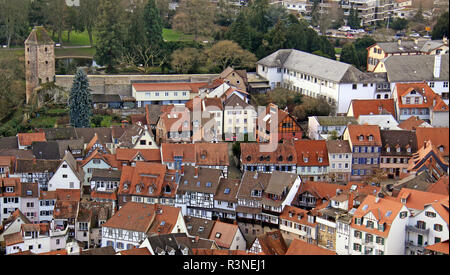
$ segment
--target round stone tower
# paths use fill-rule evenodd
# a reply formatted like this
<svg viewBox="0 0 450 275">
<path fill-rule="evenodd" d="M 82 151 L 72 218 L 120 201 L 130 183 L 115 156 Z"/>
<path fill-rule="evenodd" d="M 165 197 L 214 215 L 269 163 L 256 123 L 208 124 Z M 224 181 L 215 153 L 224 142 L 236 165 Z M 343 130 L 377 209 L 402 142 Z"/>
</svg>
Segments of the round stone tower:
<svg viewBox="0 0 450 275">
<path fill-rule="evenodd" d="M 46 31 L 43 26 L 35 26 L 25 42 L 25 55 L 26 77 L 26 103 L 28 104 L 35 89 L 44 83 L 50 82 L 54 82 L 55 74 L 55 55 L 54 50 L 55 44 Z"/>
</svg>

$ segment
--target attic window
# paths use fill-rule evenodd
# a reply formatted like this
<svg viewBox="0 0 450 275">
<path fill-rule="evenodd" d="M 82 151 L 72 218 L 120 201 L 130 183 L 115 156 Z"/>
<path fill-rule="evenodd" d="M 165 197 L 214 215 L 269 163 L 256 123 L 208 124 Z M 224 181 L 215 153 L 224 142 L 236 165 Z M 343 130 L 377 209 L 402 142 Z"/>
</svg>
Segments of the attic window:
<svg viewBox="0 0 450 275">
<path fill-rule="evenodd" d="M 363 141 L 364 140 L 364 136 L 362 135 L 360 135 L 358 139 L 360 140 L 358 141 Z"/>
<path fill-rule="evenodd" d="M 392 213 L 392 211 L 387 211 L 386 215 L 384 216 L 389 217 Z"/>
<path fill-rule="evenodd" d="M 386 150 L 386 152 L 390 152 L 390 147 L 387 147 Z"/>
<path fill-rule="evenodd" d="M 167 193 L 171 193 L 171 189 L 169 185 L 166 185 L 164 189 L 164 192 Z"/>
<path fill-rule="evenodd" d="M 212 185 L 212 183 L 211 182 L 207 182 L 206 185 L 206 187 L 211 187 Z"/>
<path fill-rule="evenodd" d="M 261 190 L 252 190 L 251 195 L 253 197 L 261 197 Z"/>
<path fill-rule="evenodd" d="M 259 160 L 260 158 L 260 161 L 262 161 L 264 160 L 264 156 L 260 156 Z"/>
<path fill-rule="evenodd" d="M 128 184 L 126 182 L 124 185 L 124 189 L 128 189 Z"/>
<path fill-rule="evenodd" d="M 247 161 L 251 161 L 252 157 L 251 159 L 251 156 L 247 156 L 246 160 L 247 158 Z"/>
<path fill-rule="evenodd" d="M 221 237 L 221 233 L 219 232 L 217 232 L 215 236 L 216 238 L 220 238 Z"/>
<path fill-rule="evenodd" d="M 270 156 L 266 156 L 266 161 L 270 161 L 271 157 L 270 159 Z"/>
<path fill-rule="evenodd" d="M 373 135 L 369 135 L 368 138 L 369 141 L 373 141 Z"/>
<path fill-rule="evenodd" d="M 293 160 L 293 156 L 291 155 L 289 155 L 287 159 L 288 161 L 292 161 Z"/>
<path fill-rule="evenodd" d="M 397 147 L 396 152 L 401 152 L 401 148 L 399 147 Z"/>
<path fill-rule="evenodd" d="M 364 211 L 368 209 L 368 205 L 367 204 L 363 206 L 362 210 L 364 210 Z"/>
<path fill-rule="evenodd" d="M 319 163 L 322 163 L 323 159 L 324 158 L 320 157 L 318 159 Z"/>
<path fill-rule="evenodd" d="M 442 145 L 438 147 L 440 152 L 444 152 L 444 146 Z"/>
<path fill-rule="evenodd" d="M 280 155 L 278 158 L 278 161 L 283 161 L 283 156 Z"/>
<path fill-rule="evenodd" d="M 306 164 L 308 162 L 308 158 L 306 157 L 303 158 L 303 159 Z"/>
<path fill-rule="evenodd" d="M 160 226 L 164 226 L 165 225 L 165 221 L 162 221 L 160 224 Z"/>
<path fill-rule="evenodd" d="M 230 194 L 230 190 L 231 189 L 227 188 L 224 190 L 224 194 Z"/>
<path fill-rule="evenodd" d="M 198 232 L 203 232 L 204 231 L 204 227 L 202 226 L 201 225 L 198 229 Z"/>
<path fill-rule="evenodd" d="M 411 148 L 409 147 L 406 149 L 409 154 L 411 152 Z"/>
<path fill-rule="evenodd" d="M 197 187 L 200 187 L 200 181 L 197 182 Z"/>
<path fill-rule="evenodd" d="M 184 183 L 186 186 L 188 184 L 188 180 L 185 180 Z"/>
</svg>

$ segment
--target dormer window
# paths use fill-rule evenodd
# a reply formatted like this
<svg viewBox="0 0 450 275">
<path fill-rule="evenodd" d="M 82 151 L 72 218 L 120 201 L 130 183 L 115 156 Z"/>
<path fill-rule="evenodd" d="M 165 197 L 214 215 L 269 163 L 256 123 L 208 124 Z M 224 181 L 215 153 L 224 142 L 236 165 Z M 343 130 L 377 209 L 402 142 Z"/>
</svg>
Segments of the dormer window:
<svg viewBox="0 0 450 275">
<path fill-rule="evenodd" d="M 401 148 L 399 147 L 397 147 L 396 150 L 396 152 L 401 152 Z"/>
<path fill-rule="evenodd" d="M 386 151 L 386 152 L 390 152 L 391 151 L 389 146 L 388 148 L 387 146 Z"/>
<path fill-rule="evenodd" d="M 128 184 L 126 182 L 124 185 L 124 189 L 128 189 Z"/>
<path fill-rule="evenodd" d="M 154 192 L 154 188 L 153 187 L 149 187 L 149 194 L 152 194 Z"/>
<path fill-rule="evenodd" d="M 444 146 L 442 145 L 438 147 L 438 148 L 440 152 L 444 152 Z"/>
<path fill-rule="evenodd" d="M 167 193 L 171 193 L 171 187 L 168 185 L 167 184 L 164 188 L 164 192 Z"/>
<path fill-rule="evenodd" d="M 8 193 L 13 193 L 14 191 L 14 187 L 6 187 L 5 192 Z"/>
<path fill-rule="evenodd" d="M 138 185 L 136 187 L 136 192 L 139 193 L 141 192 L 141 187 L 142 186 Z"/>
<path fill-rule="evenodd" d="M 251 156 L 247 156 L 246 160 L 249 161 L 251 161 L 252 157 L 251 159 Z"/>
<path fill-rule="evenodd" d="M 320 157 L 318 159 L 319 163 L 322 163 L 323 159 L 324 158 Z"/>
<path fill-rule="evenodd" d="M 411 153 L 411 147 L 409 147 L 405 150 L 409 153 Z"/>
<path fill-rule="evenodd" d="M 306 164 L 308 161 L 308 157 L 304 157 L 303 159 Z"/>
<path fill-rule="evenodd" d="M 373 135 L 369 135 L 368 138 L 369 141 L 373 141 Z"/>
<path fill-rule="evenodd" d="M 358 138 L 359 141 L 363 141 L 364 140 L 364 136 L 362 135 L 361 134 Z"/>
<path fill-rule="evenodd" d="M 291 155 L 289 155 L 287 159 L 289 162 L 293 160 L 293 156 Z"/>
<path fill-rule="evenodd" d="M 251 195 L 253 197 L 261 197 L 262 193 L 261 190 L 252 190 Z"/>
</svg>

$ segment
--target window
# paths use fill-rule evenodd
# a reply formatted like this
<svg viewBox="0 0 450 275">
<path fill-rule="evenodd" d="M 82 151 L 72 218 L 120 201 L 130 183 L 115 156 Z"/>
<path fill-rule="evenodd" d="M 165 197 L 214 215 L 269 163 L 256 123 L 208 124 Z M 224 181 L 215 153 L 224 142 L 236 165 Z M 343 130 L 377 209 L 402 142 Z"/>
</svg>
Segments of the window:
<svg viewBox="0 0 450 275">
<path fill-rule="evenodd" d="M 434 230 L 438 232 L 442 232 L 443 228 L 443 226 L 439 224 L 434 224 Z"/>
<path fill-rule="evenodd" d="M 357 88 L 357 84 L 353 84 L 352 87 L 353 90 L 356 90 Z"/>
<path fill-rule="evenodd" d="M 434 88 L 434 84 L 436 83 L 433 82 L 429 82 L 429 84 L 430 88 Z"/>
<path fill-rule="evenodd" d="M 426 229 L 426 223 L 423 221 L 417 221 L 416 227 L 420 229 Z"/>
<path fill-rule="evenodd" d="M 63 174 L 62 176 L 63 178 L 67 178 L 68 177 L 67 174 Z"/>
<path fill-rule="evenodd" d="M 401 213 L 400 211 L 400 218 L 402 219 L 407 217 L 407 212 L 406 211 L 402 211 Z"/>
<path fill-rule="evenodd" d="M 358 251 L 361 252 L 361 245 L 356 243 L 354 243 L 353 248 L 354 251 Z"/>
<path fill-rule="evenodd" d="M 428 211 L 426 211 L 425 214 L 427 217 L 431 217 L 432 218 L 436 217 L 436 213 Z"/>
</svg>

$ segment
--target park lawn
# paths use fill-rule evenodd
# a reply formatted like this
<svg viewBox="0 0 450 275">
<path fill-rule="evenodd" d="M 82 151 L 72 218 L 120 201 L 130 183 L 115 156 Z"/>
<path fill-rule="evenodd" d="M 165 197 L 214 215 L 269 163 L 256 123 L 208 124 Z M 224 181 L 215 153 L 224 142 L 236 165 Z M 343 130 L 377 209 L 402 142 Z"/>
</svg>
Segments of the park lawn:
<svg viewBox="0 0 450 275">
<path fill-rule="evenodd" d="M 82 32 L 78 32 L 72 31 L 70 35 L 70 42 L 68 42 L 68 31 L 63 31 L 62 34 L 62 45 L 65 46 L 90 46 L 89 36 L 87 31 Z M 58 42 L 58 37 L 56 33 L 54 37 L 53 35 L 53 39 L 57 44 Z M 95 31 L 93 34 L 93 42 L 95 46 L 96 37 L 95 33 Z"/>
<path fill-rule="evenodd" d="M 77 56 L 84 57 L 88 57 L 92 58 L 95 54 L 95 48 L 56 48 L 55 51 L 55 56 L 58 57 Z"/>
<path fill-rule="evenodd" d="M 186 35 L 178 31 L 171 29 L 163 28 L 163 39 L 166 41 L 188 41 L 193 40 L 193 35 Z"/>
</svg>

